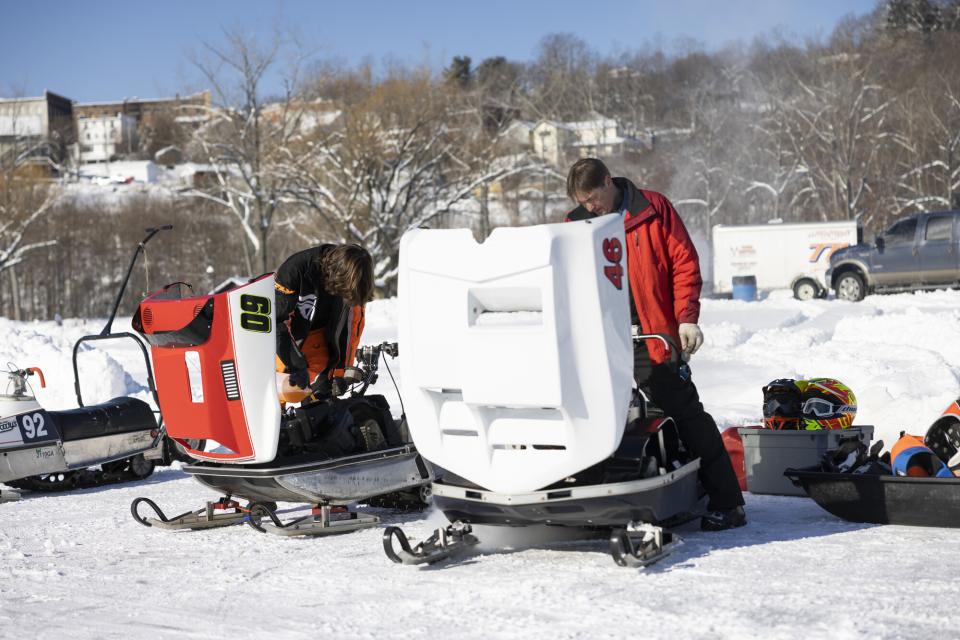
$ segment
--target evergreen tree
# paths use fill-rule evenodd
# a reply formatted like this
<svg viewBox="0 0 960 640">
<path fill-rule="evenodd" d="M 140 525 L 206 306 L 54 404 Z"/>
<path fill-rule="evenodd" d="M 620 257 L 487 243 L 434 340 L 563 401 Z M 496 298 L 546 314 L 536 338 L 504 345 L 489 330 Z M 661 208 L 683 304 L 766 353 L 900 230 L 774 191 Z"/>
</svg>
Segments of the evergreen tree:
<svg viewBox="0 0 960 640">
<path fill-rule="evenodd" d="M 473 72 L 471 66 L 471 58 L 468 56 L 454 56 L 449 67 L 444 70 L 444 79 L 448 84 L 457 86 L 462 89 L 468 88 L 473 78 Z"/>
</svg>

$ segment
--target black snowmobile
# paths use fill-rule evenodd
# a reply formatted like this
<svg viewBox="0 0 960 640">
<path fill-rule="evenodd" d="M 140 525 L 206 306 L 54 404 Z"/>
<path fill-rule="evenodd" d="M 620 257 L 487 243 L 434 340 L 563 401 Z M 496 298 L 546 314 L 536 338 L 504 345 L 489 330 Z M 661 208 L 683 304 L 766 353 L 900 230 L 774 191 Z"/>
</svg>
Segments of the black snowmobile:
<svg viewBox="0 0 960 640">
<path fill-rule="evenodd" d="M 867 452 L 864 445 L 853 445 L 830 454 L 817 466 L 803 469 L 787 469 L 783 474 L 800 487 L 822 508 L 841 519 L 854 522 L 940 527 L 960 527 L 960 448 L 960 400 L 952 403 L 929 428 L 922 442 L 930 458 L 937 457 L 942 477 L 937 477 L 933 469 L 921 470 L 918 476 L 896 474 L 889 454 L 880 455 L 884 443 L 880 440 Z"/>
</svg>

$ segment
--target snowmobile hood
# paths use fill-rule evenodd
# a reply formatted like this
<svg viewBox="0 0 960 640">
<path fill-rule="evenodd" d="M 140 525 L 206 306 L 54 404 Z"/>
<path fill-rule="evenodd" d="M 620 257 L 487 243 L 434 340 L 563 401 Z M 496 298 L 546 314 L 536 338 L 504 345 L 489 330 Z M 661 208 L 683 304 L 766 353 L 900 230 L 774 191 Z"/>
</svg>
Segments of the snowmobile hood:
<svg viewBox="0 0 960 640">
<path fill-rule="evenodd" d="M 401 241 L 398 299 L 400 341 L 403 348 L 402 389 L 410 430 L 419 451 L 432 462 L 486 489 L 508 494 L 538 490 L 578 472 L 611 455 L 622 438 L 631 393 L 633 368 L 622 217 L 615 214 L 571 223 L 496 229 L 482 245 L 476 242 L 469 230 L 411 230 Z"/>
<path fill-rule="evenodd" d="M 169 287 L 153 294 L 139 305 L 132 325 L 150 343 L 161 413 L 169 436 L 177 440 L 194 458 L 227 462 L 268 462 L 274 459 L 278 444 L 281 416 L 275 377 L 276 329 L 272 314 L 274 296 L 273 279 L 268 274 L 251 283 L 217 295 L 181 297 Z M 202 452 L 191 449 L 187 441 L 203 439 L 219 450 Z"/>
</svg>

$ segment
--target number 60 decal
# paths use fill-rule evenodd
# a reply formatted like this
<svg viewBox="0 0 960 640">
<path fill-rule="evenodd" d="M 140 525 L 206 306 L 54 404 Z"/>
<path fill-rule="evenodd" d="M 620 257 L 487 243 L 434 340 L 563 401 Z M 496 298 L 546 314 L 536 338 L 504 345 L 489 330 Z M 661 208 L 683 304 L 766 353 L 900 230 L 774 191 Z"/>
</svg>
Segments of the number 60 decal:
<svg viewBox="0 0 960 640">
<path fill-rule="evenodd" d="M 270 300 L 266 297 L 247 294 L 242 294 L 240 300 L 240 306 L 242 311 L 240 319 L 240 324 L 243 329 L 256 332 L 267 333 L 271 332 L 271 309 Z"/>
<path fill-rule="evenodd" d="M 610 264 L 604 266 L 604 274 L 613 284 L 618 290 L 622 290 L 622 285 L 623 267 L 621 263 L 623 254 L 622 246 L 619 238 L 608 238 L 603 240 L 602 249 L 604 257 Z"/>
</svg>

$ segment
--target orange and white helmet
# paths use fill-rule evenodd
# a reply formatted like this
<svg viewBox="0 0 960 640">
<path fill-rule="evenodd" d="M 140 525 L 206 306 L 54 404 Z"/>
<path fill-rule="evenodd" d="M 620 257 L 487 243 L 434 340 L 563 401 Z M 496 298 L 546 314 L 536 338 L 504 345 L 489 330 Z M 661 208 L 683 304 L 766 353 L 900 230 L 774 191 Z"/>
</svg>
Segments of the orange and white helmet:
<svg viewBox="0 0 960 640">
<path fill-rule="evenodd" d="M 853 423 L 857 411 L 856 398 L 852 390 L 840 381 L 830 378 L 814 378 L 806 381 L 801 400 L 801 424 L 803 429 L 808 430 L 833 429 L 842 429 L 850 427 Z"/>
</svg>

